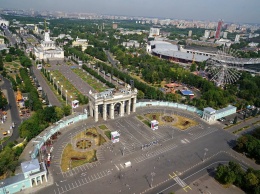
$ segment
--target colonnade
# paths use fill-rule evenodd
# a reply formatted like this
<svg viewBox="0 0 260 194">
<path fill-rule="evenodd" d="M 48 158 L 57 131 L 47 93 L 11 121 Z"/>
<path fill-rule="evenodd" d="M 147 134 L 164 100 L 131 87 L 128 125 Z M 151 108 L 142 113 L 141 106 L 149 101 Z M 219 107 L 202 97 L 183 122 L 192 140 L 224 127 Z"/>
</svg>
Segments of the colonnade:
<svg viewBox="0 0 260 194">
<path fill-rule="evenodd" d="M 108 107 L 109 109 L 109 117 L 110 119 L 114 119 L 115 115 L 114 113 L 116 104 L 120 104 L 119 115 L 121 117 L 123 117 L 125 113 L 128 115 L 130 114 L 131 110 L 134 112 L 136 111 L 136 95 L 135 97 L 126 99 L 115 99 L 107 101 L 104 100 L 102 104 L 99 102 L 100 103 L 96 103 L 94 102 L 90 103 L 90 116 L 94 117 L 95 122 L 99 121 L 98 120 L 99 109 L 99 105 L 102 105 L 102 116 L 104 120 L 107 120 L 108 116 Z"/>
</svg>

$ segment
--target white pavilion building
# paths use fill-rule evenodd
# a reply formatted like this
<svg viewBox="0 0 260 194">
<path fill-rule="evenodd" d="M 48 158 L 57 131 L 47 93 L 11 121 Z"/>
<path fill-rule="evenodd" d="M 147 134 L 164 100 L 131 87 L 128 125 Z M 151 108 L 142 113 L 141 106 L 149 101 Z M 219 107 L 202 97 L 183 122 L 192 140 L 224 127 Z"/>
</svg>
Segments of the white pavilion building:
<svg viewBox="0 0 260 194">
<path fill-rule="evenodd" d="M 49 30 L 46 30 L 44 33 L 44 39 L 39 46 L 35 47 L 34 48 L 34 53 L 36 57 L 36 58 L 41 60 L 44 59 L 44 60 L 49 59 L 49 60 L 56 59 L 64 59 L 64 50 L 61 48 L 56 46 L 55 42 L 50 39 Z"/>
</svg>

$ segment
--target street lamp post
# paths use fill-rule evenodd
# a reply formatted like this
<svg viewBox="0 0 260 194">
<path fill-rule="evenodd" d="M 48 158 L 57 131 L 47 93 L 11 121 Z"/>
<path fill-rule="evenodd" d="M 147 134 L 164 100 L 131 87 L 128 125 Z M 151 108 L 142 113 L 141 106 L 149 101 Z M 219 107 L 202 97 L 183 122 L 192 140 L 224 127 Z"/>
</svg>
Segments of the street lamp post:
<svg viewBox="0 0 260 194">
<path fill-rule="evenodd" d="M 59 82 L 58 80 L 56 84 L 57 88 L 57 94 L 58 92 L 58 86 Z"/>
<path fill-rule="evenodd" d="M 50 77 L 50 81 L 54 81 L 52 79 L 53 77 L 52 76 L 53 74 L 51 72 Z"/>
<path fill-rule="evenodd" d="M 152 189 L 153 185 L 153 177 L 156 175 L 153 171 L 151 174 L 151 185 L 150 185 Z"/>
<path fill-rule="evenodd" d="M 54 82 L 56 78 L 55 76 L 53 79 L 53 88 L 54 86 Z"/>
<path fill-rule="evenodd" d="M 67 105 L 67 90 L 65 90 L 66 94 L 66 107 Z"/>
<path fill-rule="evenodd" d="M 208 150 L 207 148 L 204 149 L 205 153 L 204 151 L 203 162 L 204 162 L 206 154 Z"/>
<path fill-rule="evenodd" d="M 124 146 L 122 150 L 122 154 L 124 157 L 124 152 L 125 148 Z"/>
<path fill-rule="evenodd" d="M 62 91 L 63 85 L 61 85 L 61 98 L 62 96 Z"/>
<path fill-rule="evenodd" d="M 70 96 L 71 101 L 72 113 L 73 115 L 73 105 L 72 100 L 72 96 Z"/>
</svg>

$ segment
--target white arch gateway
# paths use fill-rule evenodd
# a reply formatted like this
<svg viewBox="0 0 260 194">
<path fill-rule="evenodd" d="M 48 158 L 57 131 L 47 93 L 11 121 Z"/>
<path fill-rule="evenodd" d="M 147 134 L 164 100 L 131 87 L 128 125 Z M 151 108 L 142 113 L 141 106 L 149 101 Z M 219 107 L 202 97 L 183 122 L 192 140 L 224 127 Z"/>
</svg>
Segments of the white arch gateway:
<svg viewBox="0 0 260 194">
<path fill-rule="evenodd" d="M 102 113 L 102 118 L 107 121 L 108 115 L 110 119 L 114 119 L 115 112 L 118 112 L 119 117 L 123 117 L 125 112 L 129 115 L 131 111 L 134 112 L 136 111 L 136 107 L 137 89 L 135 88 L 133 89 L 129 86 L 128 88 L 118 89 L 107 89 L 106 91 L 99 93 L 95 93 L 89 92 L 89 106 L 90 116 L 94 117 L 95 122 L 99 121 L 98 120 L 98 116 L 99 112 Z"/>
</svg>

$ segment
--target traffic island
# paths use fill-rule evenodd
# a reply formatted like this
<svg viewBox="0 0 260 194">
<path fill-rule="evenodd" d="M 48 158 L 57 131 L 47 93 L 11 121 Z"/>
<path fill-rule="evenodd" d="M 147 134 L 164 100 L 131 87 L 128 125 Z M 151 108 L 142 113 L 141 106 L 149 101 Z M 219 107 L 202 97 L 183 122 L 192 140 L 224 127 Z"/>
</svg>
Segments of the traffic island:
<svg viewBox="0 0 260 194">
<path fill-rule="evenodd" d="M 137 118 L 146 125 L 150 127 L 151 124 L 150 124 L 152 120 L 156 120 L 160 123 L 158 124 L 161 125 L 172 126 L 181 130 L 185 130 L 191 127 L 198 125 L 198 122 L 189 118 L 178 115 L 172 114 L 158 113 L 151 113 L 142 115 L 138 115 Z"/>
<path fill-rule="evenodd" d="M 106 140 L 98 131 L 94 126 L 93 128 L 89 128 L 82 131 L 78 133 L 73 137 L 71 137 L 71 141 L 64 149 L 62 154 L 61 165 L 61 169 L 64 173 L 65 172 L 74 168 L 75 167 L 83 165 L 83 164 L 95 162 L 97 161 L 96 150 L 102 145 L 106 142 Z"/>
</svg>

